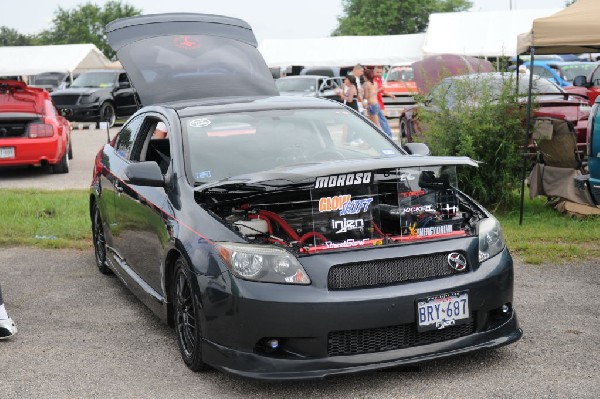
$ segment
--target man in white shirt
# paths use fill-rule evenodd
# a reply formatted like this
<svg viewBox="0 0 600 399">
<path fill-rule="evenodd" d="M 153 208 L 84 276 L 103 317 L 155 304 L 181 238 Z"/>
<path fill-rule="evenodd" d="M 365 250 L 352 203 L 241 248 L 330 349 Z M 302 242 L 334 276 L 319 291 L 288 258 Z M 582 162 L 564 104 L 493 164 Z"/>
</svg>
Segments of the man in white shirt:
<svg viewBox="0 0 600 399">
<path fill-rule="evenodd" d="M 356 64 L 350 74 L 356 78 L 357 97 L 358 101 L 358 113 L 364 113 L 363 95 L 363 91 L 362 84 L 364 80 L 363 78 L 364 72 L 364 68 L 361 64 Z"/>
</svg>

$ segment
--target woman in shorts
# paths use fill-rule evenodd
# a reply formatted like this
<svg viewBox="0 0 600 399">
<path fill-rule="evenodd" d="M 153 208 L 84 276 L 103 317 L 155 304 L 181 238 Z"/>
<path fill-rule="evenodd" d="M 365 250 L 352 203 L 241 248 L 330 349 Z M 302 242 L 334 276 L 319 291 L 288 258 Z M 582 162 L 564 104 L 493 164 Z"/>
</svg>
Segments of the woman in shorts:
<svg viewBox="0 0 600 399">
<path fill-rule="evenodd" d="M 372 70 L 366 69 L 364 74 L 365 78 L 365 81 L 363 85 L 364 91 L 364 98 L 366 102 L 366 110 L 367 116 L 371 122 L 373 122 L 377 127 L 381 129 L 379 121 L 378 114 L 380 109 L 377 98 L 377 93 L 378 89 L 373 80 L 374 75 Z"/>
</svg>

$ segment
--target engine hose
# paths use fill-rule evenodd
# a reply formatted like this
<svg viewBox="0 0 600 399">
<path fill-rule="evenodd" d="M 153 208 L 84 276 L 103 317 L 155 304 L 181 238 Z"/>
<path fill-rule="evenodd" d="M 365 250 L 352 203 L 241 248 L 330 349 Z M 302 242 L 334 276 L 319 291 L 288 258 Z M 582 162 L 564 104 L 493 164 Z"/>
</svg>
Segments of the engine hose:
<svg viewBox="0 0 600 399">
<path fill-rule="evenodd" d="M 322 242 L 326 242 L 329 241 L 322 233 L 316 232 L 308 232 L 306 233 L 300 237 L 299 241 L 302 243 L 303 243 L 308 239 L 312 237 L 316 237 L 318 239 L 322 240 Z"/>
<path fill-rule="evenodd" d="M 275 222 L 284 230 L 293 241 L 299 241 L 300 237 L 289 225 L 286 221 L 274 212 L 264 210 L 260 210 L 259 215 L 263 217 L 272 219 Z"/>
</svg>

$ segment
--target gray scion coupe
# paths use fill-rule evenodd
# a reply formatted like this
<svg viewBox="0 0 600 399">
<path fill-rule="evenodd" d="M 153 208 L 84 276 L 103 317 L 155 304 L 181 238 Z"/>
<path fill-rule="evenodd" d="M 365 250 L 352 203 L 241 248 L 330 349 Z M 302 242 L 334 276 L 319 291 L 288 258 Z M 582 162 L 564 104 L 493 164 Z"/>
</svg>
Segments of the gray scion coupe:
<svg viewBox="0 0 600 399">
<path fill-rule="evenodd" d="M 261 379 L 305 379 L 409 364 L 512 343 L 522 336 L 513 304 L 513 265 L 497 219 L 456 187 L 456 167 L 477 167 L 469 158 L 411 155 L 391 141 L 366 119 L 340 103 L 324 99 L 280 96 L 259 51 L 251 27 L 241 20 L 216 15 L 166 14 L 141 16 L 114 21 L 106 27 L 108 39 L 130 77 L 143 105 L 97 155 L 90 192 L 90 209 L 97 266 L 102 273 L 114 272 L 151 309 L 175 329 L 183 361 L 196 372 L 210 366 L 242 376 Z"/>
</svg>

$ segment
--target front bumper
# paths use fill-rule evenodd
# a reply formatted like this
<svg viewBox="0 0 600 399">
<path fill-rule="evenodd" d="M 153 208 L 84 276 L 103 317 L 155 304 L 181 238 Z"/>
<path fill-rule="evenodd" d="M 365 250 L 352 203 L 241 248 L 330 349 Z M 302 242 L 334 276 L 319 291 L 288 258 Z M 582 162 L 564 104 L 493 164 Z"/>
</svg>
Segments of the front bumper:
<svg viewBox="0 0 600 399">
<path fill-rule="evenodd" d="M 100 120 L 100 104 L 96 103 L 80 105 L 82 104 L 68 105 L 62 105 L 58 107 L 60 113 L 68 120 L 74 122 L 94 122 Z"/>
<path fill-rule="evenodd" d="M 312 280 L 311 286 L 295 286 L 258 283 L 238 280 L 227 274 L 221 275 L 221 281 L 207 281 L 202 275 L 197 278 L 204 312 L 203 329 L 204 334 L 203 357 L 205 362 L 215 367 L 241 376 L 260 379 L 302 379 L 321 378 L 331 375 L 398 366 L 477 350 L 505 345 L 518 340 L 522 335 L 515 313 L 512 309 L 513 285 L 512 259 L 506 250 L 466 273 L 440 278 L 408 282 L 391 286 L 334 291 L 327 290 L 327 268 L 315 264 L 305 267 Z M 441 340 L 419 341 L 416 329 L 416 300 L 428 296 L 468 289 L 472 323 L 469 332 L 444 336 Z M 353 351 L 339 355 L 331 349 L 332 337 L 337 334 L 359 335 L 358 340 L 352 336 L 351 346 L 384 331 L 397 331 L 417 337 L 417 344 L 381 348 Z M 345 254 L 334 254 L 314 257 L 314 263 L 361 258 L 398 256 L 398 248 L 380 248 L 372 251 L 350 251 Z M 468 254 L 475 244 L 473 238 L 435 243 L 435 249 L 444 252 L 456 247 L 456 242 L 462 242 L 462 249 Z M 432 247 L 424 243 L 424 247 L 410 246 L 401 249 L 403 257 Z M 276 351 L 269 351 L 263 343 L 274 338 L 281 344 Z M 507 303 L 511 311 L 503 314 L 499 311 Z M 443 330 L 452 331 L 453 326 Z"/>
</svg>

